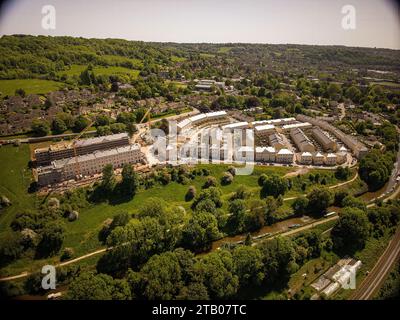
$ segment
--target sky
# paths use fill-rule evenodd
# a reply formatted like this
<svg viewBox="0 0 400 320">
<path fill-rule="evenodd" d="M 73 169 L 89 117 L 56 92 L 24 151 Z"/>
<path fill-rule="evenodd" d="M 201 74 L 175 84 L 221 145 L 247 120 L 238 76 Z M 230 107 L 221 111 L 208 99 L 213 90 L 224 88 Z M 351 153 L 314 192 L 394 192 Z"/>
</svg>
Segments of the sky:
<svg viewBox="0 0 400 320">
<path fill-rule="evenodd" d="M 400 10 L 396 1 L 386 0 L 11 0 L 3 2 L 0 15 L 0 34 L 65 35 L 89 38 L 119 38 L 131 40 L 166 42 L 250 43 L 338 45 L 400 49 Z M 43 5 L 53 5 L 56 11 L 55 30 L 42 29 L 42 9 Z M 345 29 L 341 26 L 344 15 L 341 8 L 345 5 L 352 5 L 355 9 L 355 29 Z"/>
</svg>

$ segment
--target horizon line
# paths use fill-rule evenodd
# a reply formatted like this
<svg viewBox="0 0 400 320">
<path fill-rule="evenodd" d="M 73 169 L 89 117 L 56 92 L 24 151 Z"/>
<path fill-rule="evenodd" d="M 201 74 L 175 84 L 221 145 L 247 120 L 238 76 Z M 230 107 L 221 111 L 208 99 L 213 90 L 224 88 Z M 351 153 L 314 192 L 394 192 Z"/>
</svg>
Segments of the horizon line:
<svg viewBox="0 0 400 320">
<path fill-rule="evenodd" d="M 336 47 L 355 48 L 368 49 L 376 49 L 387 50 L 400 51 L 400 48 L 384 47 L 354 46 L 347 45 L 341 44 L 319 44 L 297 43 L 288 43 L 258 42 L 194 42 L 188 42 L 168 41 L 146 40 L 131 39 L 115 37 L 88 37 L 84 36 L 62 35 L 38 34 L 26 34 L 22 33 L 6 34 L 0 32 L 0 37 L 7 36 L 26 36 L 39 37 L 39 36 L 56 38 L 58 37 L 62 37 L 79 38 L 89 40 L 121 40 L 135 42 L 152 43 L 169 44 L 203 44 L 220 45 L 229 44 L 236 45 L 240 44 L 261 45 L 288 45 L 309 46 Z"/>
</svg>

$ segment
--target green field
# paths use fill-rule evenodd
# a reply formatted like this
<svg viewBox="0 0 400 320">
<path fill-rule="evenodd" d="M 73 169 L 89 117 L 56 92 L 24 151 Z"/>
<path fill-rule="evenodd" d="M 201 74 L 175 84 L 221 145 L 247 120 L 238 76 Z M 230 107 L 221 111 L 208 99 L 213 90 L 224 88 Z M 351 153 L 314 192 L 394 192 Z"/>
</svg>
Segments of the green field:
<svg viewBox="0 0 400 320">
<path fill-rule="evenodd" d="M 14 79 L 12 80 L 0 80 L 0 92 L 4 95 L 2 96 L 9 95 L 15 95 L 15 91 L 18 89 L 22 89 L 28 94 L 43 94 L 60 89 L 65 85 L 59 82 L 49 80 L 31 79 Z"/>
<path fill-rule="evenodd" d="M 214 54 L 205 53 L 201 53 L 199 54 L 201 58 L 211 59 L 216 57 L 215 56 Z"/>
<path fill-rule="evenodd" d="M 171 56 L 171 61 L 174 62 L 183 62 L 187 60 L 185 57 L 183 57 L 173 56 L 175 55 Z"/>
<path fill-rule="evenodd" d="M 218 49 L 218 53 L 227 53 L 233 48 L 231 47 L 222 47 Z"/>
<path fill-rule="evenodd" d="M 116 66 L 104 67 L 95 66 L 94 68 L 93 66 L 93 72 L 97 75 L 128 75 L 134 78 L 138 76 L 140 71 L 138 70 L 134 70 L 123 67 Z M 64 70 L 57 72 L 58 76 L 66 75 L 69 77 L 78 76 L 80 75 L 82 71 L 83 71 L 88 67 L 85 65 L 72 65 L 70 66 Z"/>
<path fill-rule="evenodd" d="M 127 62 L 131 62 L 135 67 L 135 68 L 139 68 L 143 67 L 143 63 L 142 61 L 138 59 L 125 57 L 113 55 L 102 55 L 101 58 L 105 60 L 109 65 Z"/>
<path fill-rule="evenodd" d="M 0 175 L 0 194 L 6 196 L 11 201 L 12 205 L 7 210 L 0 214 L 0 232 L 7 231 L 10 224 L 15 214 L 21 210 L 28 209 L 33 209 L 35 205 L 35 196 L 27 192 L 32 179 L 31 171 L 28 167 L 29 157 L 29 145 L 25 144 L 20 145 L 22 146 L 16 147 L 9 145 L 0 147 L 0 162 L 1 166 Z"/>
</svg>

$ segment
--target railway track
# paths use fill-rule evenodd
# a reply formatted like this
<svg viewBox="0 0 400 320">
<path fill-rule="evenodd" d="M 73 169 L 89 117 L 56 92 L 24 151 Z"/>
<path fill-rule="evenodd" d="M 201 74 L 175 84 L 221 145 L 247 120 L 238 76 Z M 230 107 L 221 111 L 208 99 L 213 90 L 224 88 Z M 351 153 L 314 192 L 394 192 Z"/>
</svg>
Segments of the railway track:
<svg viewBox="0 0 400 320">
<path fill-rule="evenodd" d="M 398 227 L 395 234 L 389 244 L 380 258 L 371 271 L 361 284 L 356 290 L 350 298 L 350 300 L 366 300 L 371 299 L 383 283 L 395 262 L 400 258 L 400 227 Z"/>
</svg>

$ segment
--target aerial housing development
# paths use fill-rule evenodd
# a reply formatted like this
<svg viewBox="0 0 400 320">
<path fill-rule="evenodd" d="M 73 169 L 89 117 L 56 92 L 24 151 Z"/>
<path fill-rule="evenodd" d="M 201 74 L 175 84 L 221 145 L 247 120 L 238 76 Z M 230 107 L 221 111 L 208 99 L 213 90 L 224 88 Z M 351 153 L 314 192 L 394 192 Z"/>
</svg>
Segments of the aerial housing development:
<svg viewBox="0 0 400 320">
<path fill-rule="evenodd" d="M 152 318 L 190 318 L 198 310 L 185 304 L 184 300 L 201 300 L 201 317 L 247 318 L 256 313 L 248 299 L 255 299 L 264 311 L 276 306 L 270 300 L 281 300 L 277 307 L 299 313 L 298 306 L 290 308 L 291 300 L 376 300 L 398 300 L 400 277 L 400 47 L 394 27 L 400 25 L 387 1 L 357 1 L 348 5 L 337 3 L 328 6 L 326 1 L 290 1 L 246 1 L 177 1 L 89 1 L 79 8 L 74 1 L 56 1 L 46 5 L 37 0 L 19 1 L 1 9 L 0 52 L 0 300 L 92 300 L 123 300 L 133 304 L 131 310 L 146 312 Z M 353 29 L 351 11 L 353 5 L 356 9 L 357 29 Z M 57 12 L 54 30 L 51 23 L 53 8 Z M 326 307 L 325 314 L 337 309 L 347 316 L 341 308 Z M 318 13 L 310 20 L 310 13 Z"/>
</svg>

